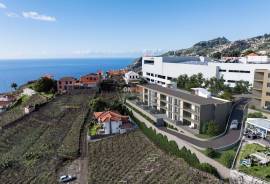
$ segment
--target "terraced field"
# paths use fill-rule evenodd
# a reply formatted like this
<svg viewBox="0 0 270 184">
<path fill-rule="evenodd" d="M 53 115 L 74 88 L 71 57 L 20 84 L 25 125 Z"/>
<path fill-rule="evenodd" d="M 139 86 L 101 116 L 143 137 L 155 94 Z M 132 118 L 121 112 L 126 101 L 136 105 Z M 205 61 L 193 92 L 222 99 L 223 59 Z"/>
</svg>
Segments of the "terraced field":
<svg viewBox="0 0 270 184">
<path fill-rule="evenodd" d="M 9 128 L 0 131 L 0 183 L 10 184 L 19 183 L 38 183 L 42 184 L 57 183 L 57 170 L 66 162 L 64 161 L 75 159 L 79 154 L 79 144 L 81 128 L 88 113 L 88 103 L 89 95 L 83 94 L 71 95 L 60 96 L 31 114 L 30 116 L 26 116 L 13 126 Z"/>
<path fill-rule="evenodd" d="M 188 164 L 182 160 L 166 154 L 160 150 L 145 137 L 141 131 L 137 130 L 128 134 L 121 135 L 95 142 L 89 143 L 89 168 L 88 183 L 95 184 L 111 183 L 109 184 L 118 183 L 130 183 L 134 184 L 138 183 L 161 183 L 163 184 L 168 183 L 174 184 L 193 183 L 219 183 L 218 179 L 210 175 L 192 168 Z"/>
<path fill-rule="evenodd" d="M 36 105 L 41 104 L 46 102 L 47 100 L 45 97 L 38 94 L 36 94 L 30 97 L 26 97 L 28 96 L 23 97 L 21 103 L 18 103 L 16 106 L 9 110 L 0 114 L 0 127 L 4 127 L 11 123 L 12 123 L 18 119 L 22 118 L 24 115 L 24 107 L 28 106 L 29 105 Z"/>
</svg>

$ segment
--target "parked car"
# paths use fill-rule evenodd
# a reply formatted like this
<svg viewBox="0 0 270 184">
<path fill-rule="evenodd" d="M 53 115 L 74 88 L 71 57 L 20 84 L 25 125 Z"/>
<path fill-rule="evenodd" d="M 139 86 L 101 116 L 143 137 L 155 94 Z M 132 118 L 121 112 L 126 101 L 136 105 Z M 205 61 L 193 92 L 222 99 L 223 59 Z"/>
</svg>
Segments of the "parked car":
<svg viewBox="0 0 270 184">
<path fill-rule="evenodd" d="M 231 122 L 230 129 L 238 129 L 239 128 L 239 124 L 241 124 L 237 121 L 239 120 L 234 120 Z"/>
<path fill-rule="evenodd" d="M 251 159 L 242 159 L 244 160 L 240 160 L 240 165 L 242 165 L 247 167 L 251 167 L 252 161 Z"/>
<path fill-rule="evenodd" d="M 247 137 L 251 139 L 256 139 L 257 137 L 258 136 L 254 133 L 248 133 Z"/>
<path fill-rule="evenodd" d="M 64 183 L 72 181 L 76 179 L 76 178 L 77 177 L 68 175 L 64 175 L 60 177 L 59 180 L 60 183 Z"/>
</svg>

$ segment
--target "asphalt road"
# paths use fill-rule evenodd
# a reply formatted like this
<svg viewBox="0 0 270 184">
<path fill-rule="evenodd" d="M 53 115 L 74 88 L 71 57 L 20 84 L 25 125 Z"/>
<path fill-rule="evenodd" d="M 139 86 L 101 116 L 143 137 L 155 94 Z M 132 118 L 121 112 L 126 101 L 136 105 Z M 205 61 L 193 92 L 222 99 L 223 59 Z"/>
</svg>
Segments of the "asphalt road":
<svg viewBox="0 0 270 184">
<path fill-rule="evenodd" d="M 160 129 L 163 131 L 171 134 L 194 145 L 200 147 L 206 148 L 210 147 L 215 149 L 219 149 L 225 146 L 230 145 L 234 143 L 238 140 L 241 133 L 241 129 L 235 130 L 231 130 L 229 129 L 227 133 L 223 136 L 212 140 L 205 141 L 197 140 L 185 135 L 168 129 L 164 127 L 160 127 L 159 129 Z M 232 120 L 238 120 L 238 122 L 242 122 L 243 117 L 245 108 L 245 106 L 248 102 L 249 101 L 245 99 L 245 100 L 240 101 L 234 108 L 230 117 L 229 122 L 231 123 Z"/>
</svg>

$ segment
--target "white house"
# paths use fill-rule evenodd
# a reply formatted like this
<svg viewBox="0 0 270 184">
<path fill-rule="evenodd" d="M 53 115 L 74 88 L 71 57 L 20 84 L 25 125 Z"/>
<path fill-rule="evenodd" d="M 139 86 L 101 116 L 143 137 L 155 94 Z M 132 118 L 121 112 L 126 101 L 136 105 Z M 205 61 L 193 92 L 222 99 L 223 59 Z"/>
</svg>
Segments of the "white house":
<svg viewBox="0 0 270 184">
<path fill-rule="evenodd" d="M 124 116 L 118 113 L 111 111 L 105 111 L 103 112 L 94 112 L 94 116 L 95 118 L 101 126 L 102 128 L 98 131 L 101 131 L 98 133 L 106 135 L 110 134 L 123 133 L 129 123 L 129 118 L 128 116 Z"/>
<path fill-rule="evenodd" d="M 23 91 L 22 95 L 32 96 L 32 95 L 36 94 L 36 91 L 32 90 L 34 89 L 28 88 L 24 88 Z"/>
<path fill-rule="evenodd" d="M 229 86 L 234 87 L 236 82 L 241 80 L 248 81 L 252 86 L 254 77 L 254 71 L 257 69 L 270 69 L 270 64 L 268 63 L 257 62 L 241 63 L 242 62 L 234 63 L 230 63 L 214 62 L 202 57 L 180 56 L 182 57 L 174 56 L 169 57 L 143 57 L 142 64 L 142 69 L 143 77 L 147 79 L 151 83 L 157 84 L 166 87 L 171 84 L 171 79 L 176 79 L 179 75 L 186 74 L 190 76 L 194 74 L 202 73 L 205 78 L 209 78 L 214 77 L 219 78 L 223 77 L 225 83 L 231 85 Z M 251 59 L 248 60 L 251 61 Z"/>
<path fill-rule="evenodd" d="M 211 94 L 207 89 L 201 88 L 192 88 L 192 89 L 194 92 L 194 94 L 205 98 L 211 98 Z"/>
<path fill-rule="evenodd" d="M 127 84 L 133 82 L 131 83 L 138 82 L 140 77 L 139 74 L 135 73 L 137 72 L 130 71 L 126 73 L 125 72 L 124 79 L 125 80 Z"/>
</svg>

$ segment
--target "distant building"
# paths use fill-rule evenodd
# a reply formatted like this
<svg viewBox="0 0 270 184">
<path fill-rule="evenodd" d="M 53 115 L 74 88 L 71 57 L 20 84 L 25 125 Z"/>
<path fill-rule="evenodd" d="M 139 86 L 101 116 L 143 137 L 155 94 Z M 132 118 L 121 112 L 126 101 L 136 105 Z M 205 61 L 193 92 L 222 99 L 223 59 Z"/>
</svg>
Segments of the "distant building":
<svg viewBox="0 0 270 184">
<path fill-rule="evenodd" d="M 181 125 L 188 126 L 194 129 L 199 133 L 204 123 L 212 121 L 216 123 L 223 128 L 226 126 L 227 118 L 230 112 L 231 108 L 231 102 L 226 100 L 221 99 L 212 97 L 202 89 L 195 89 L 195 93 L 191 93 L 182 90 L 163 87 L 159 85 L 150 84 L 146 85 L 138 85 L 143 88 L 141 96 L 142 103 L 150 108 L 158 112 L 158 114 L 164 114 L 167 120 L 171 122 L 176 125 Z"/>
<path fill-rule="evenodd" d="M 262 56 L 255 53 L 251 53 L 247 55 L 244 57 L 242 57 L 238 60 L 241 62 L 247 64 L 247 63 L 262 64 L 269 63 L 270 61 L 267 55 L 264 55 Z"/>
<path fill-rule="evenodd" d="M 139 74 L 135 73 L 137 72 L 130 71 L 126 73 L 125 72 L 124 79 L 127 84 L 132 83 L 138 83 L 140 78 Z"/>
<path fill-rule="evenodd" d="M 15 101 L 16 99 L 16 97 L 14 95 L 10 94 L 3 94 L 5 95 L 0 95 L 0 101 L 8 102 L 12 101 Z"/>
<path fill-rule="evenodd" d="M 116 112 L 110 111 L 106 111 L 102 112 L 94 112 L 94 116 L 95 118 L 102 127 L 99 131 L 101 131 L 98 133 L 106 135 L 111 134 L 122 133 L 126 131 L 126 129 L 131 128 L 133 128 L 132 127 L 129 121 L 129 117 L 128 116 L 124 116 Z"/>
<path fill-rule="evenodd" d="M 15 100 L 16 102 L 16 96 L 15 96 L 11 94 L 3 94 L 5 95 L 0 95 L 0 113 L 6 111 L 6 109 L 10 107 L 14 102 Z"/>
<path fill-rule="evenodd" d="M 93 73 L 89 73 L 91 74 L 88 74 L 84 76 L 81 77 L 79 81 L 82 86 L 89 87 L 94 87 L 98 84 L 96 83 L 99 83 L 101 79 L 101 76 L 97 74 Z"/>
<path fill-rule="evenodd" d="M 36 91 L 30 88 L 24 88 L 23 91 L 22 95 L 32 96 L 32 95 L 36 94 Z"/>
<path fill-rule="evenodd" d="M 189 76 L 195 74 L 202 73 L 205 78 L 215 77 L 220 79 L 222 76 L 228 86 L 234 87 L 236 82 L 241 80 L 248 81 L 250 85 L 253 85 L 254 73 L 256 69 L 270 69 L 270 64 L 266 63 L 264 59 L 256 57 L 250 56 L 247 63 L 243 63 L 239 62 L 235 63 L 229 63 L 215 62 L 211 61 L 206 58 L 202 57 L 172 56 L 174 57 L 143 57 L 142 64 L 142 69 L 143 77 L 151 83 L 161 85 L 164 87 L 170 85 L 172 80 L 177 78 L 181 75 L 185 74 Z M 258 62 L 254 62 L 257 60 L 258 58 Z"/>
<path fill-rule="evenodd" d="M 57 82 L 57 88 L 58 92 L 68 92 L 66 91 L 70 90 L 74 89 L 74 87 L 77 83 L 77 79 L 73 77 L 64 77 L 60 79 Z"/>
</svg>

